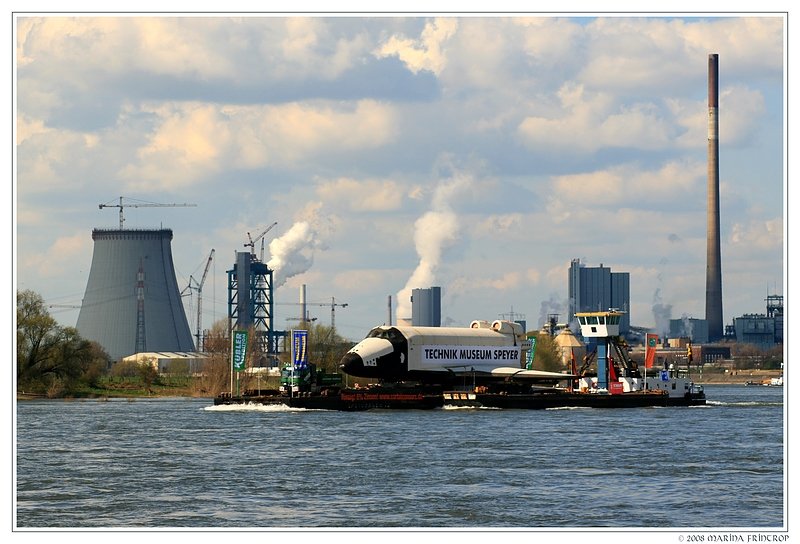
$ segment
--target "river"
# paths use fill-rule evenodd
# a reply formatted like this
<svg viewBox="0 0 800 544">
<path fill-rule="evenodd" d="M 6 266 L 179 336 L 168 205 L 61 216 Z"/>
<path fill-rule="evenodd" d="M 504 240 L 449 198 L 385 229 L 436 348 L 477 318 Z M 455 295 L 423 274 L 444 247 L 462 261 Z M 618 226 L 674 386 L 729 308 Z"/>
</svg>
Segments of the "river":
<svg viewBox="0 0 800 544">
<path fill-rule="evenodd" d="M 746 528 L 779 529 L 785 524 L 784 481 L 783 387 L 706 386 L 709 406 L 684 408 L 517 410 L 454 409 L 350 412 L 307 411 L 261 407 L 215 407 L 210 399 L 163 398 L 140 400 L 17 401 L 16 408 L 15 528 L 255 528 Z"/>
</svg>

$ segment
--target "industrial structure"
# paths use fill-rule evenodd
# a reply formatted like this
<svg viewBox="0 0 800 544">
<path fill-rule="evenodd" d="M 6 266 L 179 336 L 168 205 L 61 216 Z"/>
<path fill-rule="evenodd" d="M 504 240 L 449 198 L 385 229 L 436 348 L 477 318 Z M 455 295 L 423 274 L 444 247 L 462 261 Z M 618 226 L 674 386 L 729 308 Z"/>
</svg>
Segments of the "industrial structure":
<svg viewBox="0 0 800 544">
<path fill-rule="evenodd" d="M 202 324 L 202 291 L 214 256 L 215 250 L 212 248 L 206 263 L 203 273 L 199 282 L 191 275 L 187 286 L 181 293 L 182 296 L 190 294 L 192 290 L 197 292 L 196 327 L 196 348 L 199 352 L 204 350 L 204 338 Z"/>
<path fill-rule="evenodd" d="M 762 349 L 770 349 L 783 343 L 783 327 L 784 323 L 783 314 L 783 295 L 769 295 L 766 300 L 766 314 L 747 314 L 734 318 L 733 325 L 726 326 L 726 335 L 740 343 L 752 344 Z"/>
<path fill-rule="evenodd" d="M 227 271 L 228 279 L 228 308 L 229 330 L 252 330 L 255 351 L 259 360 L 254 366 L 267 366 L 262 363 L 278 353 L 278 340 L 286 336 L 286 331 L 276 331 L 274 327 L 273 271 L 250 251 L 236 253 L 236 261 L 232 269 Z"/>
<path fill-rule="evenodd" d="M 300 306 L 300 314 L 297 318 L 288 318 L 294 321 L 309 323 L 317 319 L 311 317 L 308 310 L 308 306 L 317 306 L 330 307 L 331 311 L 331 326 L 332 332 L 335 332 L 335 309 L 338 307 L 344 308 L 348 306 L 348 303 L 337 303 L 335 297 L 331 297 L 331 302 L 308 302 L 306 297 L 307 291 L 306 284 L 302 284 L 300 291 L 300 299 L 298 303 L 284 302 L 274 304 L 285 305 L 296 305 Z"/>
<path fill-rule="evenodd" d="M 426 289 L 420 288 L 416 288 L 412 290 L 411 300 L 412 304 L 412 326 L 437 327 L 441 327 L 441 287 L 431 287 Z"/>
<path fill-rule="evenodd" d="M 574 324 L 576 312 L 590 312 L 605 311 L 612 308 L 622 311 L 619 326 L 620 334 L 624 335 L 630 330 L 630 274 L 626 272 L 612 272 L 609 267 L 604 267 L 602 263 L 599 267 L 588 267 L 581 263 L 579 259 L 572 259 L 568 276 L 569 318 Z"/>
<path fill-rule="evenodd" d="M 719 146 L 718 101 L 719 94 L 718 81 L 718 54 L 709 54 L 708 59 L 708 163 L 707 190 L 708 194 L 707 209 L 707 263 L 706 286 L 706 306 L 705 311 L 708 330 L 708 341 L 713 342 L 723 338 L 722 286 L 720 230 L 719 169 Z"/>
<path fill-rule="evenodd" d="M 150 351 L 169 352 L 191 352 L 195 349 L 177 283 L 171 251 L 172 229 L 94 229 L 92 233 L 94 244 L 92 263 L 76 326 L 81 337 L 98 342 L 114 361 L 138 352 Z"/>
</svg>

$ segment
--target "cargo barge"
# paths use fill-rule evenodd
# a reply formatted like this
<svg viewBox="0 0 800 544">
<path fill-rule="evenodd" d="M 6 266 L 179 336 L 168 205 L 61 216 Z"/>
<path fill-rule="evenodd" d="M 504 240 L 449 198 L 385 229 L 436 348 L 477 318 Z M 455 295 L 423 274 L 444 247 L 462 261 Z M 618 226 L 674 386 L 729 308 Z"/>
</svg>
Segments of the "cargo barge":
<svg viewBox="0 0 800 544">
<path fill-rule="evenodd" d="M 296 394 L 287 394 L 277 391 L 264 394 L 248 394 L 240 396 L 232 396 L 226 392 L 214 399 L 214 405 L 240 405 L 249 404 L 269 406 L 274 405 L 281 405 L 293 408 L 316 410 L 361 411 L 372 409 L 432 409 L 444 406 L 444 397 L 442 391 L 433 391 L 428 388 L 402 388 L 378 386 L 369 388 L 346 388 L 335 392 L 319 393 L 308 392 Z"/>
<path fill-rule="evenodd" d="M 342 375 L 321 373 L 310 363 L 287 365 L 281 373 L 281 390 L 248 392 L 241 396 L 222 395 L 215 400 L 215 405 L 245 404 L 280 405 L 296 408 L 350 411 L 382 409 L 485 408 L 516 409 L 546 409 L 575 407 L 612 408 L 698 406 L 706 404 L 703 388 L 671 369 L 654 369 L 646 362 L 643 376 L 637 364 L 628 357 L 627 346 L 619 336 L 619 320 L 622 313 L 613 309 L 603 312 L 577 313 L 583 336 L 594 341 L 594 349 L 579 370 L 573 357 L 569 373 L 532 369 L 534 346 L 518 323 L 473 321 L 469 328 L 444 328 L 397 326 L 378 326 L 342 358 L 341 369 L 350 376 L 376 380 L 380 383 L 362 387 L 342 387 Z"/>
<path fill-rule="evenodd" d="M 581 391 L 573 391 L 557 388 L 532 388 L 528 391 L 517 391 L 506 389 L 491 391 L 481 388 L 470 391 L 444 391 L 443 396 L 444 407 L 496 408 L 507 409 L 545 409 L 581 407 L 590 408 L 623 408 L 689 406 L 701 406 L 706 404 L 706 398 L 702 388 L 682 378 L 670 378 L 663 384 L 667 387 L 614 393 L 605 390 Z M 677 385 L 673 391 L 672 384 Z"/>
</svg>

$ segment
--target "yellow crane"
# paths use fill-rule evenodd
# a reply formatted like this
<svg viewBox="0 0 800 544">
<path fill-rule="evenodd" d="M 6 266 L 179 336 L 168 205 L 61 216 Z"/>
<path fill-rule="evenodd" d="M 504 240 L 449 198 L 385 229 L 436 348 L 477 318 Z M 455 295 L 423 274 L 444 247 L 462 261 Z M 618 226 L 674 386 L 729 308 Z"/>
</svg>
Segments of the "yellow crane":
<svg viewBox="0 0 800 544">
<path fill-rule="evenodd" d="M 178 204 L 163 204 L 137 200 L 127 197 L 119 196 L 119 204 L 112 204 L 113 201 L 103 204 L 99 204 L 99 209 L 112 207 L 119 208 L 119 228 L 123 229 L 124 220 L 123 211 L 125 207 L 131 208 L 150 207 L 196 207 L 196 204 L 190 204 L 186 203 Z M 123 203 L 123 199 L 130 201 L 135 201 L 132 203 Z"/>
</svg>

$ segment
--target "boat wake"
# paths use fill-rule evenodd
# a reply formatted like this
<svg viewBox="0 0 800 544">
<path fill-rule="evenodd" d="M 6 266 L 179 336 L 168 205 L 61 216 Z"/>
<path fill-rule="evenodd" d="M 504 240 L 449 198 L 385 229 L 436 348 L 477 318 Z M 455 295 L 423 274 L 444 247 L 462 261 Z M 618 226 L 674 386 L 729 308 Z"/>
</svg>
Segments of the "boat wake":
<svg viewBox="0 0 800 544">
<path fill-rule="evenodd" d="M 502 408 L 497 407 L 475 406 L 463 406 L 445 405 L 440 408 L 447 411 L 468 410 L 502 410 Z"/>
<path fill-rule="evenodd" d="M 283 404 L 275 404 L 267 405 L 256 403 L 244 403 L 242 404 L 219 405 L 207 406 L 203 409 L 207 411 L 224 412 L 268 412 L 272 413 L 277 412 L 304 412 L 323 411 L 304 408 L 291 407 Z"/>
<path fill-rule="evenodd" d="M 782 407 L 784 402 L 764 401 L 730 401 L 732 402 L 723 401 L 707 400 L 706 404 L 710 406 L 739 407 Z"/>
</svg>

